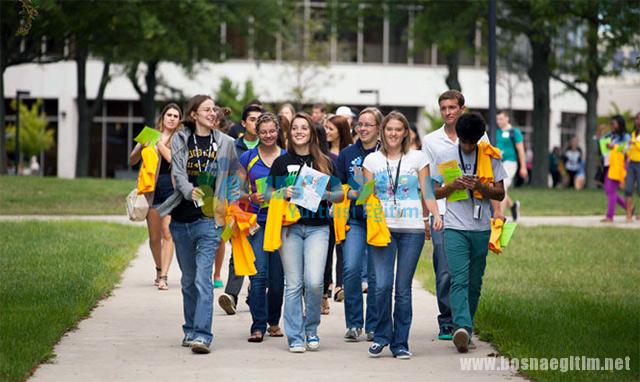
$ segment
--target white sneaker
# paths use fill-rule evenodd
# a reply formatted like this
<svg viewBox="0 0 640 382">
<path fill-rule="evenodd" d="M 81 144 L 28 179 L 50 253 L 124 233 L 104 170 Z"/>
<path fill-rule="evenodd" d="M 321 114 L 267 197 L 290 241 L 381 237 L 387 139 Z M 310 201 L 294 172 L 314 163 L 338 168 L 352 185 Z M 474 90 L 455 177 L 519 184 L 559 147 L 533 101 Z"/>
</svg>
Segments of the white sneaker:
<svg viewBox="0 0 640 382">
<path fill-rule="evenodd" d="M 306 351 L 305 347 L 303 345 L 297 344 L 296 345 L 292 345 L 289 347 L 289 351 L 292 353 L 305 353 Z"/>
</svg>

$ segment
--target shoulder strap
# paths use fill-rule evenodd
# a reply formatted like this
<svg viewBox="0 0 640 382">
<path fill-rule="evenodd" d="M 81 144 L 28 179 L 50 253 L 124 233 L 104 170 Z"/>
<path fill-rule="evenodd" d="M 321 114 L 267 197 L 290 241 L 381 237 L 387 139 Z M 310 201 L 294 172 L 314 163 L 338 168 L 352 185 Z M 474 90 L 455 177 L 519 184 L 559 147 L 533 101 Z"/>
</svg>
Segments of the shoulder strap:
<svg viewBox="0 0 640 382">
<path fill-rule="evenodd" d="M 256 156 L 251 159 L 248 164 L 246 169 L 247 173 L 249 173 L 254 165 L 255 165 L 260 158 L 258 153 L 256 149 Z"/>
</svg>

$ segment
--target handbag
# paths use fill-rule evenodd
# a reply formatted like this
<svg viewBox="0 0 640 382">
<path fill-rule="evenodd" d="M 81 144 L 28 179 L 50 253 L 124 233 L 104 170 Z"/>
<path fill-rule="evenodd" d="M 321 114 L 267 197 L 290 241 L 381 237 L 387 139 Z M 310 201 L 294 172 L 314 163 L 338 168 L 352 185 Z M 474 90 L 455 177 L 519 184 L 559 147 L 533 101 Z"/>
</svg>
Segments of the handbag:
<svg viewBox="0 0 640 382">
<path fill-rule="evenodd" d="M 134 221 L 145 221 L 149 208 L 149 204 L 147 199 L 144 194 L 139 194 L 136 186 L 129 194 L 126 199 L 126 209 L 129 220 Z"/>
</svg>

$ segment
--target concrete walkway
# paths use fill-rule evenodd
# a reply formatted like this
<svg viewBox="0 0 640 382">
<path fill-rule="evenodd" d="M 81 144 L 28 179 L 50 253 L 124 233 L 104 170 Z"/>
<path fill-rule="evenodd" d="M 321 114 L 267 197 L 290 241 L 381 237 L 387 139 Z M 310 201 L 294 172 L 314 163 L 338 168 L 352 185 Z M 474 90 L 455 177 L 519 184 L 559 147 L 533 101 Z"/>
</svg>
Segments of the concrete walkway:
<svg viewBox="0 0 640 382">
<path fill-rule="evenodd" d="M 409 345 L 415 357 L 408 361 L 393 359 L 387 349 L 383 359 L 370 359 L 366 354 L 370 342 L 345 343 L 342 338 L 345 331 L 343 303 L 331 302 L 331 315 L 322 317 L 319 333 L 321 340 L 321 351 L 302 354 L 289 354 L 285 338 L 266 337 L 262 344 L 247 343 L 251 319 L 244 297 L 246 293 L 246 281 L 237 315 L 228 316 L 216 305 L 214 309 L 214 341 L 211 355 L 195 355 L 181 345 L 182 303 L 178 284 L 179 270 L 174 260 L 169 277 L 170 291 L 159 291 L 152 285 L 155 272 L 150 251 L 146 243 L 140 249 L 111 297 L 101 302 L 88 319 L 80 322 L 77 330 L 66 334 L 54 350 L 57 356 L 51 363 L 41 365 L 32 376 L 31 381 L 191 381 L 196 379 L 218 381 L 250 380 L 257 381 L 295 380 L 312 381 L 398 381 L 456 380 L 462 378 L 468 381 L 488 381 L 521 379 L 510 371 L 461 371 L 461 358 L 484 357 L 496 353 L 489 344 L 475 339 L 478 349 L 463 356 L 456 352 L 451 341 L 437 341 L 437 305 L 435 297 L 424 290 L 416 283 L 413 290 L 413 322 Z"/>
<path fill-rule="evenodd" d="M 608 227 L 623 228 L 640 229 L 640 221 L 634 219 L 632 223 L 627 223 L 624 216 L 620 215 L 616 216 L 613 223 L 601 223 L 602 216 L 522 216 L 518 221 L 521 225 L 526 226 L 558 225 L 588 227 Z M 41 220 L 71 220 L 94 221 L 101 221 L 118 223 L 134 225 L 145 226 L 146 222 L 131 222 L 125 215 L 0 215 L 0 221 Z"/>
</svg>

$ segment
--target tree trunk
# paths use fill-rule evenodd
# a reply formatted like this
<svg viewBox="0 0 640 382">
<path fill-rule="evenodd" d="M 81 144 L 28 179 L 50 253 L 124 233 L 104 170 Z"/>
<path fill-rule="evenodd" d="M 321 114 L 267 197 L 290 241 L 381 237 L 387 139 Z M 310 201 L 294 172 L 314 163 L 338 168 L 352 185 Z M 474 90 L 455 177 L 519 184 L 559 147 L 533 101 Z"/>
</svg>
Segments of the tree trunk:
<svg viewBox="0 0 640 382">
<path fill-rule="evenodd" d="M 5 69 L 4 65 L 0 64 L 3 67 L 0 67 L 0 174 L 7 174 L 8 150 L 7 151 L 6 141 L 5 118 L 5 105 L 4 88 L 4 84 L 3 77 Z M 0 56 L 0 61 L 2 59 Z"/>
<path fill-rule="evenodd" d="M 459 65 L 459 51 L 460 50 L 456 49 L 446 55 L 446 57 L 448 72 L 446 79 L 446 83 L 449 89 L 453 89 L 461 91 L 461 87 L 458 79 Z"/>
<path fill-rule="evenodd" d="M 146 92 L 140 94 L 144 119 L 144 123 L 148 126 L 153 127 L 155 126 L 155 99 L 157 83 L 157 78 L 156 74 L 158 65 L 158 60 L 147 61 L 147 72 L 145 76 Z"/>
<path fill-rule="evenodd" d="M 594 176 L 598 165 L 599 151 L 598 142 L 594 141 L 593 138 L 595 136 L 597 128 L 597 106 L 598 98 L 597 79 L 593 80 L 590 80 L 586 96 L 587 107 L 586 126 L 586 159 L 585 174 L 588 188 L 595 188 L 596 184 Z"/>
<path fill-rule="evenodd" d="M 549 59 L 551 51 L 549 38 L 540 39 L 529 37 L 532 49 L 532 62 L 528 74 L 533 86 L 534 104 L 532 122 L 533 126 L 534 158 L 534 162 L 531 183 L 534 187 L 542 187 L 546 188 L 548 185 L 549 163 L 549 143 L 550 95 L 549 84 L 550 80 Z"/>
<path fill-rule="evenodd" d="M 88 50 L 86 47 L 76 46 L 75 60 L 77 67 L 77 92 L 78 124 L 77 148 L 76 157 L 76 177 L 87 177 L 89 174 L 89 157 L 90 145 L 89 136 L 91 125 L 91 117 L 86 92 L 86 67 L 88 55 Z"/>
</svg>

